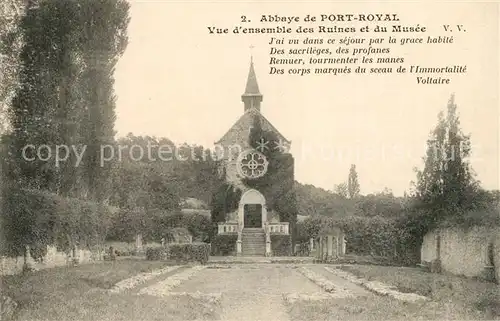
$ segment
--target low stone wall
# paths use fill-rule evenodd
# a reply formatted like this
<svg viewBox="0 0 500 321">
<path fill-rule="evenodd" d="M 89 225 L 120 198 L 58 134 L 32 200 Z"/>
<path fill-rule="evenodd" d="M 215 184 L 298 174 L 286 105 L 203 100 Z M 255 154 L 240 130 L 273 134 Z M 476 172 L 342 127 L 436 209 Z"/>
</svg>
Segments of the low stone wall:
<svg viewBox="0 0 500 321">
<path fill-rule="evenodd" d="M 458 275 L 463 275 L 469 277 L 475 277 L 488 278 L 488 269 L 490 270 L 490 277 L 495 274 L 496 280 L 500 280 L 500 227 L 473 227 L 469 229 L 455 228 L 437 229 L 425 235 L 421 249 L 421 262 L 426 265 L 434 265 L 434 262 L 438 262 L 442 271 Z M 490 261 L 490 254 L 491 248 L 493 251 L 493 262 Z M 494 266 L 493 268 L 486 268 L 489 266 Z"/>
<path fill-rule="evenodd" d="M 37 261 L 30 257 L 29 256 L 27 262 L 30 267 L 36 270 L 68 265 L 72 264 L 74 258 L 80 264 L 92 263 L 103 259 L 103 253 L 95 252 L 85 249 L 80 249 L 76 251 L 76 255 L 73 259 L 73 256 L 63 252 L 58 251 L 54 246 L 47 246 L 47 253 L 40 262 Z M 24 263 L 24 257 L 21 256 L 16 258 L 4 257 L 0 257 L 0 275 L 11 275 L 20 273 L 22 271 Z"/>
</svg>

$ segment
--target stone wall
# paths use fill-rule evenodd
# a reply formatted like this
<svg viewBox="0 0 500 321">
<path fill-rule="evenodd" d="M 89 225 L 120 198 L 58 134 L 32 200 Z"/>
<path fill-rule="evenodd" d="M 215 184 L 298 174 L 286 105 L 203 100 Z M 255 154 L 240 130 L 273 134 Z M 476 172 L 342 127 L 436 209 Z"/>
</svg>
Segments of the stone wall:
<svg viewBox="0 0 500 321">
<path fill-rule="evenodd" d="M 27 261 L 30 267 L 37 270 L 61 266 L 70 265 L 73 260 L 73 256 L 59 251 L 53 246 L 48 246 L 46 254 L 41 262 L 38 262 L 29 256 Z M 4 257 L 0 257 L 0 275 L 13 275 L 22 272 L 25 257 L 21 256 L 16 258 Z M 76 251 L 76 258 L 80 264 L 92 263 L 103 259 L 103 253 L 95 252 L 85 249 L 80 249 Z"/>
<path fill-rule="evenodd" d="M 494 271 L 497 280 L 500 280 L 500 227 L 474 227 L 469 229 L 457 228 L 448 228 L 435 230 L 425 235 L 421 249 L 421 261 L 425 264 L 430 263 L 439 259 L 441 270 L 447 272 L 458 275 L 463 275 L 469 277 L 483 277 L 487 266 L 494 265 Z M 490 262 L 488 252 L 490 244 L 493 244 L 493 262 Z"/>
</svg>

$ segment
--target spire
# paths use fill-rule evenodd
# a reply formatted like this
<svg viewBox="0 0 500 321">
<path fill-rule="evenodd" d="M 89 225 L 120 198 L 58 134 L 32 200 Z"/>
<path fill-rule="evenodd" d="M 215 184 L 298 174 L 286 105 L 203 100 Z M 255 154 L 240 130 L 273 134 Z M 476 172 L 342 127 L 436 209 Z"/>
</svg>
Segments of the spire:
<svg viewBox="0 0 500 321">
<path fill-rule="evenodd" d="M 253 61 L 253 57 L 251 55 L 250 69 L 248 75 L 245 91 L 242 96 L 242 100 L 244 103 L 244 112 L 253 107 L 260 111 L 260 103 L 262 102 L 263 98 L 262 94 L 260 93 L 255 72 L 254 67 Z"/>
</svg>

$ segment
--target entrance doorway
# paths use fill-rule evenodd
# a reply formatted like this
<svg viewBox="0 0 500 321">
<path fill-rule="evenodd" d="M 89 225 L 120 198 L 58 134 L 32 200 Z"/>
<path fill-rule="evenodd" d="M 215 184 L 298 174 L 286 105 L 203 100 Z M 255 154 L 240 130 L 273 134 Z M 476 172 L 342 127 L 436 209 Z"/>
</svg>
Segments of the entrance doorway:
<svg viewBox="0 0 500 321">
<path fill-rule="evenodd" d="M 262 226 L 262 205 L 260 204 L 245 204 L 244 207 L 244 227 L 247 228 L 261 228 Z"/>
</svg>

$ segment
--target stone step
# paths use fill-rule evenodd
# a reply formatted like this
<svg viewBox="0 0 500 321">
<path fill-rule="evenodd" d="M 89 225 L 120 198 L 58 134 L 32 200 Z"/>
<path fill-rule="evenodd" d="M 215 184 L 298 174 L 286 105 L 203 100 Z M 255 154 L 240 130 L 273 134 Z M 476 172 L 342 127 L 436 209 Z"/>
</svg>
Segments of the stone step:
<svg viewBox="0 0 500 321">
<path fill-rule="evenodd" d="M 264 256 L 265 254 L 265 250 L 258 250 L 250 251 L 246 250 L 248 251 L 242 251 L 242 254 L 245 255 L 257 255 Z"/>
</svg>

